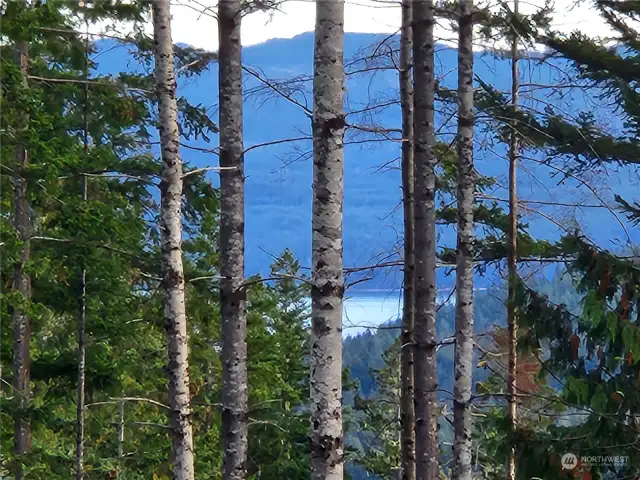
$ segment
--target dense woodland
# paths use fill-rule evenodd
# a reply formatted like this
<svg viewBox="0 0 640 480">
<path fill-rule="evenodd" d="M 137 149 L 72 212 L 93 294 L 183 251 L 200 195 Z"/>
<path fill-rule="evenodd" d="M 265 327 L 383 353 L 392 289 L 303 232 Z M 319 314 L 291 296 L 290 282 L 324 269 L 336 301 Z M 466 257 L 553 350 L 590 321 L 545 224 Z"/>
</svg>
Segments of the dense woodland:
<svg viewBox="0 0 640 480">
<path fill-rule="evenodd" d="M 596 478 L 640 479 L 640 267 L 638 260 L 640 129 L 640 3 L 635 0 L 587 0 L 611 33 L 601 38 L 553 30 L 553 5 L 537 9 L 514 0 L 490 4 L 401 0 L 402 29 L 349 56 L 345 55 L 344 0 L 317 1 L 312 74 L 275 79 L 244 64 L 240 27 L 245 16 L 279 8 L 279 1 L 225 0 L 192 4 L 218 21 L 218 50 L 212 53 L 173 42 L 170 0 L 3 1 L 1 19 L 0 212 L 1 295 L 0 478 L 7 479 L 353 479 L 428 480 Z M 277 144 L 291 146 L 291 158 L 313 164 L 309 265 L 289 249 L 273 254 L 267 274 L 246 267 L 245 154 Z M 355 162 L 346 147 L 384 144 L 396 152 L 379 167 L 400 172 L 402 187 L 397 199 L 403 223 L 394 250 L 353 267 L 344 256 L 344 163 Z M 401 276 L 399 317 L 357 336 L 343 337 L 345 296 L 393 270 Z M 264 145 L 246 142 L 247 102 L 257 100 L 277 113 L 281 101 L 306 115 L 308 136 L 290 129 Z M 384 95 L 369 92 L 364 107 L 345 86 L 359 77 L 365 85 L 382 72 L 394 75 Z M 211 71 L 218 73 L 206 104 L 192 102 L 178 87 Z M 102 61 L 116 48 L 125 51 L 127 68 L 107 74 Z M 508 65 L 509 76 L 485 74 L 488 57 Z M 522 194 L 523 177 L 548 194 L 543 199 Z M 446 27 L 451 39 L 436 38 L 436 25 Z M 208 164 L 186 161 L 196 150 Z M 596 232 L 580 222 L 585 218 L 597 221 Z M 448 57 L 455 68 L 442 69 Z"/>
</svg>

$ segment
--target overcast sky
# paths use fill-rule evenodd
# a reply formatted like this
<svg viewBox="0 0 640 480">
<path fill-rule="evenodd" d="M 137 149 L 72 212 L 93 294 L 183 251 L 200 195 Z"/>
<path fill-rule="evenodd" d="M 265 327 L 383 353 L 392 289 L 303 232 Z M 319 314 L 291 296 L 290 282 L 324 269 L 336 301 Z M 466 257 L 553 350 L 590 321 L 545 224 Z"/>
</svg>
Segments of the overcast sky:
<svg viewBox="0 0 640 480">
<path fill-rule="evenodd" d="M 242 40 L 244 45 L 254 45 L 272 38 L 289 38 L 314 29 L 315 15 L 315 2 L 308 1 L 288 1 L 283 3 L 279 11 L 272 14 L 259 12 L 247 16 L 243 21 Z M 207 6 L 215 3 L 208 0 L 173 0 L 172 5 L 174 40 L 209 50 L 217 50 L 217 25 L 212 13 L 201 13 Z M 395 33 L 400 27 L 400 1 L 378 0 L 347 0 L 345 8 L 345 31 L 357 33 Z M 602 22 L 586 2 L 576 5 L 576 0 L 556 0 L 555 7 L 558 11 L 554 18 L 554 27 L 563 31 L 572 31 L 578 28 L 589 35 L 603 35 Z M 539 0 L 521 1 L 520 8 L 523 13 L 531 12 L 544 3 Z M 436 36 L 443 38 L 451 38 L 445 23 L 436 32 Z"/>
<path fill-rule="evenodd" d="M 242 43 L 246 46 L 262 43 L 273 38 L 289 38 L 314 29 L 315 13 L 315 3 L 310 0 L 289 0 L 284 2 L 278 11 L 272 14 L 259 12 L 249 15 L 243 20 Z M 215 0 L 172 0 L 172 31 L 174 42 L 188 44 L 195 47 L 213 51 L 217 50 L 217 26 L 215 18 Z M 400 28 L 400 0 L 347 0 L 345 10 L 345 31 L 353 33 L 394 33 Z M 589 5 L 591 0 L 555 0 L 554 28 L 567 33 L 577 29 L 590 36 L 602 36 L 607 34 L 597 13 Z M 543 4 L 544 0 L 520 0 L 520 10 L 524 13 L 530 13 Z M 454 39 L 454 35 L 447 29 L 447 23 L 436 28 L 436 37 L 441 40 Z"/>
</svg>

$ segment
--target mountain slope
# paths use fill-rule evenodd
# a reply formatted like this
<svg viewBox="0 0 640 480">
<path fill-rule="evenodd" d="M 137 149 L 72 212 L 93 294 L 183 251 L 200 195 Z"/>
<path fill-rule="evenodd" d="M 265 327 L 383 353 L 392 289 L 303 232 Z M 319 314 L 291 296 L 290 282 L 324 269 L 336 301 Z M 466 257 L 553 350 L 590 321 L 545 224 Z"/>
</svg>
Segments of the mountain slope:
<svg viewBox="0 0 640 480">
<path fill-rule="evenodd" d="M 247 274 L 267 271 L 273 256 L 289 247 L 305 266 L 310 266 L 312 176 L 310 130 L 310 121 L 306 109 L 310 109 L 313 34 L 304 34 L 289 40 L 274 40 L 244 49 L 244 61 L 248 68 L 266 78 L 277 80 L 296 78 L 301 81 L 288 84 L 292 100 L 283 99 L 248 72 L 245 77 L 246 102 L 245 107 L 246 189 L 246 208 Z M 364 141 L 371 137 L 352 129 L 348 134 L 345 158 L 344 253 L 346 267 L 369 265 L 387 257 L 398 259 L 402 228 L 400 177 L 399 167 L 400 141 Z M 379 125 L 392 129 L 399 129 L 400 111 L 394 100 L 398 96 L 396 71 L 388 69 L 372 75 L 369 71 L 350 75 L 346 86 L 348 107 L 354 113 L 347 118 L 353 124 Z M 622 237 L 622 231 L 614 216 L 605 209 L 561 209 L 532 204 L 542 215 L 530 212 L 526 218 L 535 237 L 555 238 L 576 219 L 597 242 L 608 242 Z M 598 203 L 587 189 L 569 178 L 559 185 L 556 171 L 528 162 L 521 171 L 519 191 L 524 200 Z M 213 119 L 217 120 L 217 65 L 212 65 L 202 76 L 181 79 L 178 92 L 194 103 L 208 106 Z M 500 157 L 505 149 L 491 140 L 491 131 L 483 132 L 481 124 L 478 132 L 477 167 L 481 173 L 504 178 L 508 164 Z M 477 76 L 499 89 L 507 89 L 509 64 L 488 55 L 476 54 Z M 345 40 L 346 60 L 373 52 L 372 46 L 388 38 L 382 35 L 348 34 Z M 116 72 L 133 68 L 122 49 L 110 48 L 104 43 L 100 59 L 101 72 Z M 437 69 L 443 85 L 453 87 L 456 58 L 454 50 L 442 46 L 437 53 Z M 561 66 L 538 65 L 523 62 L 523 75 L 530 84 L 550 84 Z M 379 272 L 372 281 L 358 285 L 358 289 L 391 289 L 400 287 L 401 276 L 396 269 Z M 215 154 L 184 148 L 184 159 L 198 167 L 216 165 L 218 160 Z M 590 100 L 584 96 L 569 94 L 562 99 L 563 107 L 575 109 L 588 108 Z M 452 228 L 442 227 L 440 243 L 452 245 L 455 236 Z M 621 194 L 632 189 L 632 181 L 628 178 L 612 186 Z M 442 138 L 448 142 L 452 138 L 444 125 L 445 114 L 439 116 Z M 210 143 L 200 141 L 192 146 L 211 149 L 217 146 L 217 138 L 212 138 Z M 594 182 L 598 188 L 607 189 L 607 180 L 596 172 Z M 439 280 L 443 286 L 451 285 L 452 279 L 441 272 Z M 384 102 L 386 107 L 370 110 L 373 102 Z M 504 189 L 499 186 L 493 195 L 506 198 Z M 523 96 L 523 105 L 537 105 L 535 101 Z M 558 223 L 549 222 L 549 216 L 561 219 Z M 273 143 L 262 148 L 250 148 L 263 143 Z M 611 199 L 611 192 L 604 192 L 603 198 Z M 600 115 L 605 119 L 608 112 L 604 109 Z M 295 142 L 285 140 L 300 138 Z"/>
</svg>

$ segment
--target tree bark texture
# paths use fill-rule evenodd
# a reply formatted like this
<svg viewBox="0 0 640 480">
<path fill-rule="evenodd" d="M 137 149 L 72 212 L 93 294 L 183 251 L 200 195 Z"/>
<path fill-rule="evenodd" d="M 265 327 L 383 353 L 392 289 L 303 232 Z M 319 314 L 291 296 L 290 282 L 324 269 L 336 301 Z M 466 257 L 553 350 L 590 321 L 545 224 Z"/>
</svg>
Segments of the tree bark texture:
<svg viewBox="0 0 640 480">
<path fill-rule="evenodd" d="M 412 0 L 402 0 L 402 27 L 401 32 L 399 86 L 401 99 L 403 140 L 402 147 L 402 178 L 404 221 L 403 315 L 402 320 L 401 351 L 401 401 L 400 410 L 401 432 L 400 442 L 401 448 L 401 480 L 416 480 L 415 447 L 415 430 L 413 340 L 415 305 L 414 286 L 415 282 L 414 261 L 414 182 L 413 117 L 413 89 L 411 75 L 411 54 L 413 42 L 412 33 Z"/>
<path fill-rule="evenodd" d="M 243 142 L 243 106 L 241 44 L 241 0 L 221 0 L 218 6 L 219 38 L 219 106 L 221 189 L 220 230 L 222 349 L 223 376 L 222 405 L 223 479 L 228 480 L 246 479 L 247 473 L 248 429 L 248 405 L 246 320 L 244 278 L 244 173 Z"/>
<path fill-rule="evenodd" d="M 434 63 L 434 6 L 431 0 L 413 1 L 414 134 L 415 226 L 415 348 L 414 352 L 415 396 L 416 479 L 421 480 L 436 480 L 439 475 L 439 458 L 437 404 L 436 343 L 436 242 L 435 169 L 437 160 L 435 156 L 434 111 L 435 82 Z"/>
<path fill-rule="evenodd" d="M 76 480 L 82 480 L 84 476 L 84 443 L 85 415 L 86 351 L 86 311 L 87 307 L 86 288 L 86 268 L 83 260 L 80 275 L 80 301 L 78 319 L 78 351 L 77 380 L 76 443 Z M 84 99 L 84 109 L 83 150 L 86 161 L 88 160 L 89 142 L 89 127 L 88 123 L 89 105 L 89 85 L 88 81 L 89 59 L 89 39 L 88 34 L 85 40 Z M 81 193 L 82 199 L 85 203 L 88 197 L 87 184 L 87 175 L 81 175 Z"/>
<path fill-rule="evenodd" d="M 343 475 L 342 384 L 342 314 L 344 289 L 343 270 L 343 141 L 345 121 L 343 107 L 344 67 L 344 0 L 316 2 L 316 16 L 314 62 L 313 155 L 312 280 L 311 391 L 311 479 L 316 480 L 341 480 Z"/>
<path fill-rule="evenodd" d="M 160 139 L 162 156 L 161 201 L 161 216 L 160 220 L 164 301 L 164 318 L 168 344 L 168 401 L 170 409 L 170 433 L 172 441 L 171 457 L 174 480 L 194 480 L 194 460 L 188 365 L 188 337 L 185 301 L 185 287 L 182 252 L 182 228 L 181 205 L 183 182 L 182 177 L 183 171 L 179 148 L 179 133 L 173 48 L 171 33 L 169 0 L 157 0 L 152 3 L 154 34 L 156 90 L 158 98 Z"/>
<path fill-rule="evenodd" d="M 517 261 L 517 219 L 518 215 L 517 196 L 517 169 L 519 141 L 516 132 L 517 124 L 513 121 L 509 149 L 509 239 L 508 272 L 508 383 L 508 419 L 512 437 L 515 433 L 517 418 L 517 405 L 516 401 L 517 387 L 517 318 L 516 303 Z M 518 35 L 514 28 L 511 48 L 512 86 L 511 90 L 512 96 L 512 107 L 515 112 L 518 108 L 519 75 L 518 68 Z M 516 456 L 515 445 L 511 445 L 508 456 L 506 480 L 516 480 Z M 519 1 L 514 0 L 514 15 L 518 15 Z"/>
<path fill-rule="evenodd" d="M 117 479 L 123 478 L 124 450 L 125 428 L 125 405 L 124 401 L 119 401 L 119 420 L 117 428 L 118 442 L 118 458 Z"/>
<path fill-rule="evenodd" d="M 80 284 L 80 307 L 78 321 L 78 327 L 77 380 L 76 395 L 77 399 L 76 412 L 76 480 L 82 480 L 84 477 L 84 431 L 85 421 L 84 417 L 85 411 L 85 392 L 86 350 L 86 271 L 83 267 L 81 271 Z M 83 186 L 83 193 L 86 192 L 86 186 L 87 178 L 83 174 L 82 178 Z"/>
<path fill-rule="evenodd" d="M 16 467 L 16 480 L 22 480 L 24 474 L 21 464 L 20 457 L 28 452 L 31 448 L 31 428 L 30 419 L 27 411 L 30 399 L 30 353 L 31 323 L 28 314 L 19 307 L 14 309 L 12 316 L 13 334 L 13 385 L 15 393 L 19 399 L 15 419 L 14 444 L 15 453 L 19 457 Z M 28 167 L 29 161 L 28 152 L 24 144 L 18 142 L 15 148 L 14 201 L 14 226 L 21 244 L 19 258 L 14 267 L 13 287 L 21 296 L 25 303 L 31 300 L 31 276 L 26 270 L 26 265 L 30 259 L 30 248 L 31 222 L 29 210 L 27 181 L 24 177 L 24 170 Z M 28 88 L 28 73 L 29 51 L 27 42 L 19 42 L 15 47 L 16 61 L 20 68 L 24 88 Z M 29 120 L 25 114 L 21 119 L 20 129 L 27 129 Z"/>
<path fill-rule="evenodd" d="M 458 131 L 457 144 L 458 162 L 457 205 L 458 213 L 456 285 L 455 351 L 454 366 L 454 458 L 453 479 L 458 480 L 471 480 L 471 452 L 472 418 L 469 410 L 472 390 L 474 329 L 473 304 L 473 209 L 475 186 L 473 155 L 474 113 L 473 83 L 472 15 L 473 5 L 472 0 L 460 0 L 459 5 L 458 89 Z"/>
</svg>

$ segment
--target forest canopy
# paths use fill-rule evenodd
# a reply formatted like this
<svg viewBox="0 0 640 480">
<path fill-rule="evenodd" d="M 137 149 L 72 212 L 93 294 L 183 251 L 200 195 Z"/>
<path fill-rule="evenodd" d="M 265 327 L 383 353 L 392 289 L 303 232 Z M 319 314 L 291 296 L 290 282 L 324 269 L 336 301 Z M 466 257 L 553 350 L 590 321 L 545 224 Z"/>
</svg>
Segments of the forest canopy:
<svg viewBox="0 0 640 480">
<path fill-rule="evenodd" d="M 244 20 L 257 12 L 277 13 L 286 2 L 227 0 L 188 3 L 201 14 L 216 19 L 218 41 L 215 53 L 178 42 L 174 4 L 168 0 L 12 1 L 2 1 L 0 60 L 1 99 L 0 112 L 0 420 L 0 479 L 287 479 L 518 480 L 570 478 L 634 479 L 640 475 L 640 270 L 638 259 L 640 124 L 640 3 L 634 0 L 584 1 L 610 33 L 557 31 L 552 4 L 535 8 L 515 0 L 488 5 L 471 1 L 402 0 L 393 4 L 402 22 L 395 35 L 345 34 L 348 1 L 316 1 L 316 32 L 247 48 L 242 39 Z M 349 314 L 359 298 L 367 301 L 366 324 L 353 325 Z M 397 304 L 392 317 L 379 320 L 383 302 Z M 443 28 L 454 41 L 438 38 Z"/>
</svg>

